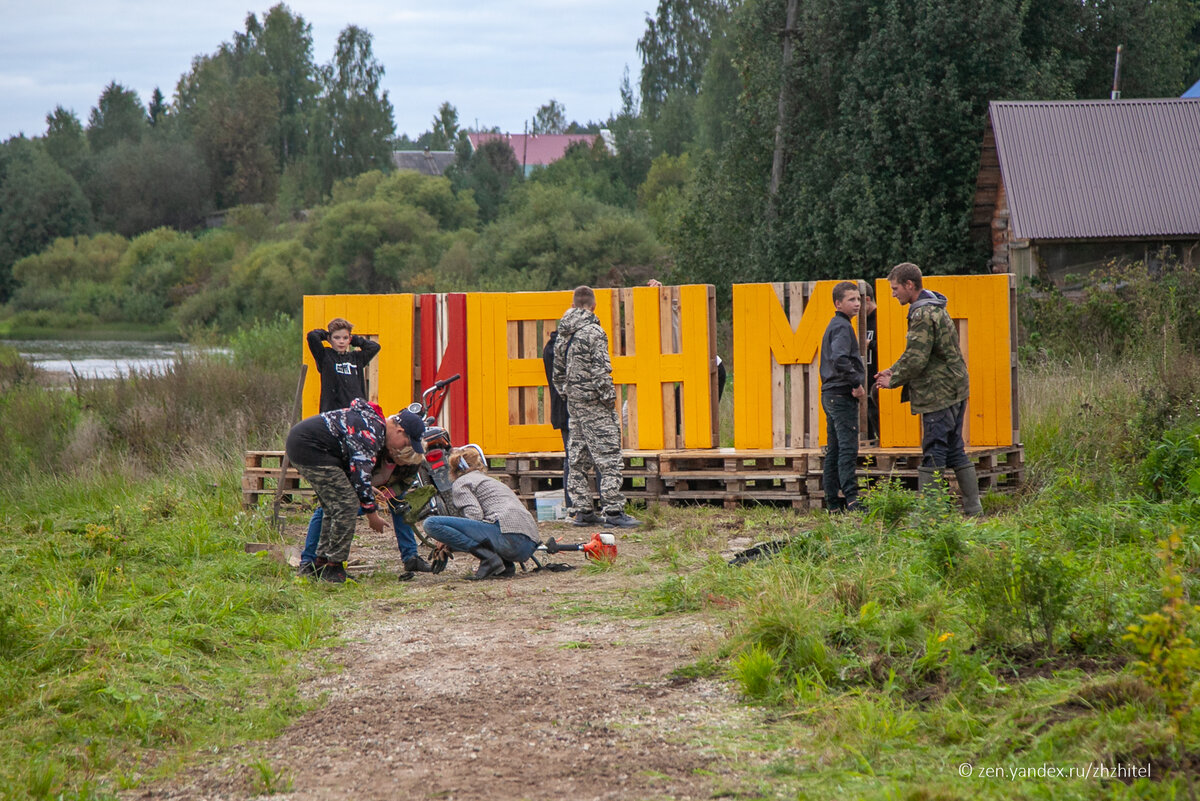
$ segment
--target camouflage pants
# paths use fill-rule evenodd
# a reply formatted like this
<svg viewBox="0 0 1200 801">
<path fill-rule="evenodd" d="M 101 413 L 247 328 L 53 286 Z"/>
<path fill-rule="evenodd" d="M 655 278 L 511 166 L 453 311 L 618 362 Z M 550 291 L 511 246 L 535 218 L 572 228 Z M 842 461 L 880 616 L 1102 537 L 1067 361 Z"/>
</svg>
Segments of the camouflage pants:
<svg viewBox="0 0 1200 801">
<path fill-rule="evenodd" d="M 296 469 L 313 488 L 324 512 L 319 541 L 316 551 L 316 556 L 332 562 L 345 562 L 348 558 L 355 530 L 361 500 L 353 489 L 346 473 L 342 468 L 331 466 L 310 466 L 294 465 Z"/>
<path fill-rule="evenodd" d="M 566 510 L 570 515 L 591 509 L 591 491 L 588 485 L 588 478 L 593 469 L 598 473 L 602 510 L 607 514 L 617 514 L 624 510 L 625 498 L 621 491 L 622 481 L 621 428 L 617 413 L 611 404 L 573 404 L 568 401 L 569 421 L 568 458 L 569 466 L 567 491 L 571 498 L 571 506 Z"/>
</svg>

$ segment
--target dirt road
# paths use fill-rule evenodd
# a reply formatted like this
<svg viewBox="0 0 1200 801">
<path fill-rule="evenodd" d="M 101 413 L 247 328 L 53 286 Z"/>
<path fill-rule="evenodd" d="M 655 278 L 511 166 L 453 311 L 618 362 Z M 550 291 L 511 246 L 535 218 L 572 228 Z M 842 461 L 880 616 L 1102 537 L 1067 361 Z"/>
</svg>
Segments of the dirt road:
<svg viewBox="0 0 1200 801">
<path fill-rule="evenodd" d="M 394 600 L 373 603 L 345 632 L 345 644 L 321 655 L 343 668 L 319 675 L 301 689 L 306 696 L 328 698 L 327 705 L 300 718 L 277 739 L 247 745 L 183 772 L 168 783 L 142 787 L 124 796 L 131 799 L 246 799 L 264 788 L 251 763 L 268 764 L 279 788 L 275 798 L 315 801 L 327 799 L 573 799 L 701 799 L 739 785 L 738 770 L 719 750 L 715 728 L 737 722 L 752 727 L 755 711 L 739 705 L 730 688 L 717 680 L 672 678 L 672 672 L 708 652 L 715 637 L 701 616 L 654 617 L 638 590 L 663 580 L 646 557 L 653 532 L 642 542 L 621 540 L 621 559 L 612 571 L 529 572 L 505 581 L 463 581 L 476 560 L 459 558 L 440 576 L 420 575 Z M 395 542 L 360 525 L 354 555 L 362 573 L 396 575 Z M 579 533 L 566 526 L 547 526 L 544 535 L 580 539 Z M 583 565 L 582 554 L 559 554 L 553 560 Z"/>
</svg>

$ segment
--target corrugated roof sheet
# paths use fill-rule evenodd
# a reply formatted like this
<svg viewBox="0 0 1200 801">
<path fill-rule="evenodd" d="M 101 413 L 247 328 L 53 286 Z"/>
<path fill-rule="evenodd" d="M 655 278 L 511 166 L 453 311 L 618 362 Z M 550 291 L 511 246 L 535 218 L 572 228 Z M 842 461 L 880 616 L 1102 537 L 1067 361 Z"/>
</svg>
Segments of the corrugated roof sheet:
<svg viewBox="0 0 1200 801">
<path fill-rule="evenodd" d="M 577 142 L 592 144 L 599 134 L 514 134 L 470 133 L 468 137 L 474 150 L 486 142 L 495 139 L 502 139 L 508 142 L 512 148 L 518 162 L 530 166 L 543 166 L 554 162 L 563 157 L 568 147 Z"/>
<path fill-rule="evenodd" d="M 419 151 L 393 151 L 393 163 L 396 169 L 403 170 L 414 170 L 426 175 L 435 176 L 442 176 L 446 169 L 453 165 L 456 157 L 454 151 L 436 151 L 423 150 Z"/>
<path fill-rule="evenodd" d="M 991 102 L 990 115 L 1015 238 L 1056 239 L 1200 235 L 1200 100 L 1172 99 L 1153 100 L 1042 102 Z"/>
</svg>

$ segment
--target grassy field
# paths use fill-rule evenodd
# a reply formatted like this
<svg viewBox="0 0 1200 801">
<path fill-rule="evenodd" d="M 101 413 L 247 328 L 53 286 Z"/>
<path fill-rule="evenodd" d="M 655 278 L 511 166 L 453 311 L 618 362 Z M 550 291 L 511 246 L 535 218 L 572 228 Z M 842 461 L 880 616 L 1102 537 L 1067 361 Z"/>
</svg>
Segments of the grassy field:
<svg viewBox="0 0 1200 801">
<path fill-rule="evenodd" d="M 1196 722 L 1190 707 L 1198 656 L 1177 637 L 1193 625 L 1194 609 L 1171 609 L 1172 576 L 1194 582 L 1196 505 L 1107 498 L 1093 484 L 1065 479 L 1018 503 L 991 497 L 986 520 L 964 521 L 941 497 L 921 498 L 885 485 L 870 492 L 866 516 L 833 519 L 764 508 L 735 511 L 695 508 L 647 510 L 649 559 L 619 564 L 632 592 L 619 604 L 594 603 L 588 612 L 646 618 L 701 613 L 728 634 L 715 649 L 677 673 L 727 679 L 750 704 L 766 709 L 768 724 L 751 728 L 734 723 L 709 733 L 705 744 L 735 761 L 753 756 L 739 798 L 1185 798 L 1195 774 Z M 0 616 L 0 683 L 6 700 L 1 739 L 4 796 L 14 798 L 104 798 L 243 740 L 268 738 L 308 708 L 295 690 L 354 607 L 405 592 L 395 581 L 368 581 L 352 593 L 295 579 L 278 562 L 244 555 L 241 544 L 275 537 L 262 515 L 241 512 L 235 471 L 197 471 L 167 479 L 99 479 L 47 485 L 5 503 Z M 1138 667 L 1140 641 L 1122 639 L 1139 615 L 1165 609 L 1161 655 Z M 732 540 L 789 542 L 778 554 L 733 568 L 717 553 Z M 1037 770 L 1086 770 L 1133 771 L 1134 781 L 1037 774 Z M 1156 543 L 1173 530 L 1187 533 L 1164 549 Z"/>
</svg>

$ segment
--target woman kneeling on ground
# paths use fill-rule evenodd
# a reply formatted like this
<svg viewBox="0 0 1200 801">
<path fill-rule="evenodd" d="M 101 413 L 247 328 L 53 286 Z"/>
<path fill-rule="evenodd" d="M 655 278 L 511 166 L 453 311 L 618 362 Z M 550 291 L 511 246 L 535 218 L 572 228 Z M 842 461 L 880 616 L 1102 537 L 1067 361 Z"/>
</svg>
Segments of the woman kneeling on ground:
<svg viewBox="0 0 1200 801">
<path fill-rule="evenodd" d="M 486 474 L 486 464 L 482 451 L 474 444 L 452 451 L 449 458 L 454 501 L 463 517 L 431 516 L 423 521 L 424 532 L 451 551 L 471 553 L 479 559 L 479 567 L 472 578 L 507 577 L 515 575 L 515 563 L 527 561 L 537 548 L 539 532 L 536 521 L 518 497 L 504 484 Z"/>
</svg>

